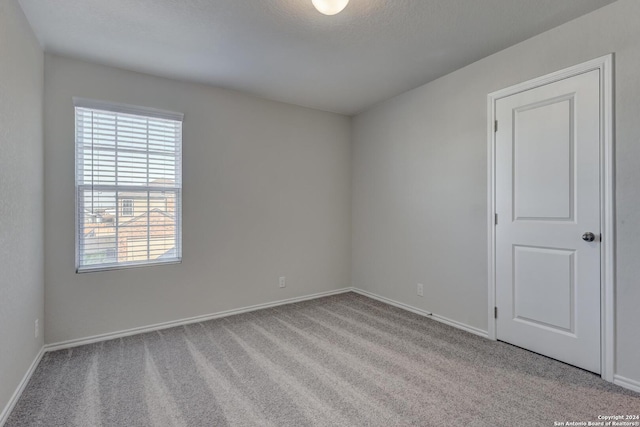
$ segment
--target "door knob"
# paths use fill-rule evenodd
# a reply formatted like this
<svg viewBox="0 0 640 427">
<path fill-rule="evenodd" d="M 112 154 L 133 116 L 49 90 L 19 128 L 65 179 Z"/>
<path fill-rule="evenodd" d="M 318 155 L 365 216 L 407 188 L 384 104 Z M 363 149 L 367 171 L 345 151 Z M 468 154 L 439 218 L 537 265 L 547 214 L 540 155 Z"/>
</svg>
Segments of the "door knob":
<svg viewBox="0 0 640 427">
<path fill-rule="evenodd" d="M 590 232 L 587 232 L 582 235 L 582 239 L 585 241 L 589 242 L 593 242 L 595 240 L 595 236 L 594 233 Z"/>
</svg>

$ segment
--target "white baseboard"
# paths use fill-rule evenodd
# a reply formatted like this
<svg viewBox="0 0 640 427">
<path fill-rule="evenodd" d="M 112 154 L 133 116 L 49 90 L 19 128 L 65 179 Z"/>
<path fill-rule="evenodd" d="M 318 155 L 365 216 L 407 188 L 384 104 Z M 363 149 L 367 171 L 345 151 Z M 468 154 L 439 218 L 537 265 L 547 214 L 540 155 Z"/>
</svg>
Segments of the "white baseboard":
<svg viewBox="0 0 640 427">
<path fill-rule="evenodd" d="M 388 304 L 435 320 L 440 322 L 486 338 L 488 337 L 487 331 L 482 330 L 451 319 L 393 300 L 358 288 L 349 287 L 340 289 L 261 304 L 204 315 L 155 324 L 87 337 L 44 345 L 44 351 L 48 352 L 71 348 L 83 345 L 149 332 L 206 321 L 238 314 L 294 303 L 352 291 Z"/>
<path fill-rule="evenodd" d="M 43 356 L 45 351 L 44 346 L 39 349 L 39 351 L 29 368 L 18 385 L 18 386 L 8 402 L 5 407 L 0 414 L 0 427 L 2 427 L 6 422 L 32 376 L 35 370 Z"/>
<path fill-rule="evenodd" d="M 139 327 L 87 337 L 55 343 L 47 344 L 44 348 L 47 352 L 65 349 L 108 340 L 149 332 L 206 321 L 248 312 L 304 301 L 349 292 L 353 290 L 351 287 L 335 290 L 317 293 L 300 297 L 297 297 L 230 310 L 166 322 Z"/>
<path fill-rule="evenodd" d="M 640 393 L 640 381 L 635 380 L 624 377 L 616 374 L 614 377 L 613 383 L 627 389 Z"/>
<path fill-rule="evenodd" d="M 352 288 L 353 292 L 366 296 L 399 308 L 424 316 L 448 325 L 488 339 L 488 332 L 483 330 L 436 314 L 387 298 L 368 291 L 357 288 Z"/>
</svg>

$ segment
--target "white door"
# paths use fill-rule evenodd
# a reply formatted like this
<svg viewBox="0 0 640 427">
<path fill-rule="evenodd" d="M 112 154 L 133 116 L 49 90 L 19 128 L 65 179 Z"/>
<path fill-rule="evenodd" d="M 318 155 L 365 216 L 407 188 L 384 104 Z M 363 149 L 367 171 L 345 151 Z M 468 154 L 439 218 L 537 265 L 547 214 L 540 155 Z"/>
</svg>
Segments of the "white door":
<svg viewBox="0 0 640 427">
<path fill-rule="evenodd" d="M 600 327 L 600 162 L 600 70 L 582 74 L 499 99 L 495 104 L 497 121 L 496 142 L 496 211 L 498 215 L 496 230 L 496 294 L 497 316 L 496 331 L 498 339 L 597 373 L 601 370 Z"/>
</svg>

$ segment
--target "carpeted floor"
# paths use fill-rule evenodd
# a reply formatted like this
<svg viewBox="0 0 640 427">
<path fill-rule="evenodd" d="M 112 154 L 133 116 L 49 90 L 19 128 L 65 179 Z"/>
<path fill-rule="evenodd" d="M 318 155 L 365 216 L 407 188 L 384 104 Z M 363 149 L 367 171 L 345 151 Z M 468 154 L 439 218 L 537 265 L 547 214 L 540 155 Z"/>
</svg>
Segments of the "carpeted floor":
<svg viewBox="0 0 640 427">
<path fill-rule="evenodd" d="M 353 293 L 344 294 L 46 354 L 5 426 L 332 426 L 553 426 L 555 421 L 595 421 L 599 415 L 640 414 L 640 395 L 608 383 L 595 375 L 503 343 L 488 340 Z"/>
</svg>

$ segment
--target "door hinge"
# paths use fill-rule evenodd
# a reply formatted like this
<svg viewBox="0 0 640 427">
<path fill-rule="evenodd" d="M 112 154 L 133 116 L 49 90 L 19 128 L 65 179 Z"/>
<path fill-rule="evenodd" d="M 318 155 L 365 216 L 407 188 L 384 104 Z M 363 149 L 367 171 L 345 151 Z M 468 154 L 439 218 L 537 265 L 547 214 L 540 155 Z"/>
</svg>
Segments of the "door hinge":
<svg viewBox="0 0 640 427">
<path fill-rule="evenodd" d="M 495 225 L 498 225 L 498 215 L 496 212 L 495 217 Z"/>
<path fill-rule="evenodd" d="M 497 132 L 498 130 L 498 122 L 496 119 L 494 122 L 494 132 Z"/>
<path fill-rule="evenodd" d="M 494 318 L 497 319 L 498 317 L 498 310 L 497 306 L 495 307 L 494 308 Z"/>
</svg>

